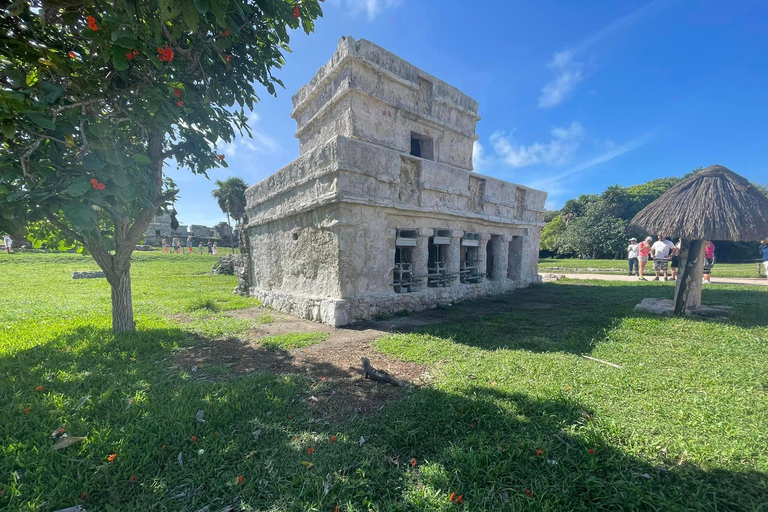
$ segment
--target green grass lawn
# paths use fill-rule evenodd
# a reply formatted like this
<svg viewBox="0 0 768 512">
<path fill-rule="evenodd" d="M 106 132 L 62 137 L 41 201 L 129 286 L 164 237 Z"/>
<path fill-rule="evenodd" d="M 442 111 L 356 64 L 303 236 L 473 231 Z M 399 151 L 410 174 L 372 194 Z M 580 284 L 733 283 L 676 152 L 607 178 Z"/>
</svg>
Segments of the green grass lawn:
<svg viewBox="0 0 768 512">
<path fill-rule="evenodd" d="M 208 274 L 213 258 L 137 253 L 132 268 L 138 332 L 115 338 L 109 328 L 109 288 L 103 280 L 71 280 L 71 271 L 96 268 L 89 259 L 73 255 L 0 255 L 4 284 L 0 307 L 0 510 L 51 511 L 80 504 L 90 511 L 218 511 L 230 504 L 243 511 L 298 511 L 599 510 L 768 510 L 768 290 L 715 284 L 704 290 L 704 302 L 734 306 L 734 316 L 726 322 L 654 317 L 632 311 L 643 297 L 672 295 L 672 284 L 565 281 L 536 286 L 505 297 L 453 306 L 446 322 L 380 338 L 374 347 L 390 356 L 427 365 L 432 384 L 413 389 L 378 412 L 352 418 L 340 425 L 316 420 L 308 403 L 313 393 L 332 392 L 302 375 L 257 374 L 224 378 L 216 368 L 179 368 L 173 365 L 173 352 L 205 341 L 242 336 L 260 322 L 227 316 L 227 310 L 255 306 L 256 301 L 231 295 L 236 278 Z M 54 452 L 50 434 L 60 426 L 85 441 Z M 322 338 L 285 337 L 275 341 L 276 347 L 322 342 Z M 581 357 L 582 353 L 623 366 L 619 370 Z M 463 503 L 450 502 L 450 494 L 463 495 Z M 198 410 L 204 410 L 204 423 L 195 419 Z"/>
<path fill-rule="evenodd" d="M 574 273 L 586 273 L 588 268 L 600 269 L 606 273 L 626 273 L 628 270 L 628 263 L 624 260 L 598 259 L 591 260 L 543 258 L 539 260 L 539 272 L 544 273 L 549 272 L 551 268 L 556 267 Z M 711 274 L 715 277 L 733 277 L 754 278 L 758 278 L 758 261 L 751 263 L 724 263 L 716 262 Z M 652 264 L 650 261 L 646 268 L 648 273 L 652 273 Z M 761 277 L 765 278 L 764 270 Z"/>
</svg>

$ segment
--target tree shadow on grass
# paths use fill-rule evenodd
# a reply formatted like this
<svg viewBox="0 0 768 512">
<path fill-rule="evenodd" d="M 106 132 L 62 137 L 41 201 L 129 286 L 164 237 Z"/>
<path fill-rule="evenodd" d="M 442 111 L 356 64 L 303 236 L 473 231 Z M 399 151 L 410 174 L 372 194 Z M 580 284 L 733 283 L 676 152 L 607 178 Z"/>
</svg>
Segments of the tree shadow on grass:
<svg viewBox="0 0 768 512">
<path fill-rule="evenodd" d="M 592 423 L 593 413 L 568 396 L 554 400 L 482 386 L 470 387 L 460 393 L 431 388 L 411 389 L 402 400 L 389 404 L 381 414 L 363 417 L 343 427 L 314 420 L 309 402 L 313 384 L 300 376 L 260 373 L 229 380 L 206 378 L 206 368 L 173 370 L 169 362 L 174 349 L 196 343 L 216 344 L 215 340 L 192 337 L 180 328 L 152 329 L 127 336 L 113 336 L 108 329 L 81 325 L 32 348 L 0 358 L 0 399 L 14 411 L 0 417 L 0 438 L 6 449 L 0 452 L 1 507 L 16 511 L 40 506 L 52 510 L 83 503 L 88 510 L 197 510 L 207 506 L 213 512 L 231 503 L 241 510 L 349 510 L 448 510 L 455 506 L 447 500 L 451 492 L 462 494 L 469 510 L 547 509 L 552 510 L 644 509 L 663 510 L 734 510 L 756 508 L 766 492 L 765 473 L 707 472 L 692 466 L 673 466 L 664 472 L 609 445 Z M 87 436 L 87 441 L 57 453 L 51 450 L 50 432 L 63 425 L 70 435 Z M 203 422 L 196 419 L 197 411 L 204 410 Z"/>
<path fill-rule="evenodd" d="M 578 354 L 591 352 L 594 340 L 601 337 L 625 319 L 642 317 L 659 318 L 655 316 L 634 311 L 634 306 L 647 297 L 673 298 L 674 287 L 670 285 L 631 285 L 615 282 L 595 284 L 581 282 L 570 284 L 546 284 L 533 286 L 507 295 L 456 304 L 450 308 L 443 308 L 441 314 L 442 322 L 431 325 L 400 328 L 399 332 L 414 332 L 445 338 L 470 346 L 490 350 L 500 349 L 520 349 L 536 352 L 562 352 Z M 705 303 L 728 305 L 734 308 L 734 316 L 725 322 L 747 328 L 768 325 L 768 319 L 763 312 L 767 293 L 763 289 L 750 290 L 719 288 L 706 290 L 704 296 Z M 701 321 L 722 321 L 692 318 Z"/>
</svg>

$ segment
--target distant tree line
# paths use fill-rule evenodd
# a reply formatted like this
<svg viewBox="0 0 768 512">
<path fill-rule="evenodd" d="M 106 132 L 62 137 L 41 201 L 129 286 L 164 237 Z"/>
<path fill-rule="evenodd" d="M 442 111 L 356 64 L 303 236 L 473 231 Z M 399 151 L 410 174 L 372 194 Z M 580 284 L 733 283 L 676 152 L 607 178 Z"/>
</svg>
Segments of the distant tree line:
<svg viewBox="0 0 768 512">
<path fill-rule="evenodd" d="M 625 258 L 628 239 L 633 236 L 639 240 L 648 235 L 655 237 L 657 233 L 631 233 L 626 230 L 630 220 L 641 210 L 679 182 L 699 170 L 699 168 L 682 177 L 671 177 L 652 180 L 645 183 L 626 187 L 618 185 L 610 186 L 600 194 L 585 194 L 566 202 L 561 210 L 548 212 L 545 216 L 546 225 L 542 233 L 541 257 L 615 258 L 620 259 Z M 726 241 L 714 241 L 717 247 L 718 260 L 726 261 L 750 260 L 756 257 L 756 245 L 752 243 L 741 243 Z M 768 196 L 768 186 L 755 185 L 762 190 Z"/>
</svg>

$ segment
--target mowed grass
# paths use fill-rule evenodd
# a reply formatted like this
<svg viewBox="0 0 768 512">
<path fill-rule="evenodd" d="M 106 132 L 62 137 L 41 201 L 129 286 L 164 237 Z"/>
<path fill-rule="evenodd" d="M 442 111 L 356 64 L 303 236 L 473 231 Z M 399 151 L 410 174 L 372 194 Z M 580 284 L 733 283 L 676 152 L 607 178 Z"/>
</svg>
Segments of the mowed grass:
<svg viewBox="0 0 768 512">
<path fill-rule="evenodd" d="M 585 260 L 572 258 L 567 259 L 543 258 L 539 260 L 539 272 L 544 273 L 548 272 L 548 269 L 555 267 L 565 269 L 572 273 L 596 272 L 586 270 L 587 268 L 600 269 L 605 273 L 626 273 L 628 270 L 628 263 L 624 260 L 600 259 Z M 759 263 L 756 261 L 753 263 L 726 263 L 716 262 L 711 274 L 715 277 L 723 277 L 758 278 Z M 652 263 L 649 262 L 646 273 L 652 273 Z M 763 270 L 761 276 L 765 279 L 765 274 Z"/>
<path fill-rule="evenodd" d="M 256 305 L 254 300 L 231 296 L 235 278 L 208 274 L 213 259 L 139 253 L 134 263 L 134 297 L 139 331 L 115 338 L 109 331 L 109 290 L 104 280 L 72 281 L 70 271 L 93 268 L 87 259 L 69 254 L 0 258 L 0 268 L 8 283 L 0 300 L 0 395 L 0 509 L 32 511 L 83 505 L 88 510 L 220 510 L 230 504 L 237 510 L 417 511 L 494 510 L 766 510 L 768 491 L 768 292 L 760 288 L 714 285 L 704 290 L 704 302 L 732 305 L 735 313 L 728 322 L 653 317 L 634 313 L 633 306 L 646 296 L 672 296 L 672 284 L 566 281 L 536 286 L 504 298 L 452 306 L 447 322 L 379 339 L 374 346 L 387 355 L 427 365 L 432 384 L 414 389 L 379 412 L 336 424 L 317 420 L 308 404 L 313 394 L 333 392 L 303 376 L 260 374 L 227 379 L 202 368 L 176 368 L 172 352 L 212 338 L 236 337 L 259 322 L 227 317 L 226 310 Z M 87 439 L 62 451 L 53 451 L 49 434 L 59 427 Z M 581 357 L 582 353 L 623 366 L 620 370 Z M 203 409 L 204 423 L 194 416 Z"/>
</svg>

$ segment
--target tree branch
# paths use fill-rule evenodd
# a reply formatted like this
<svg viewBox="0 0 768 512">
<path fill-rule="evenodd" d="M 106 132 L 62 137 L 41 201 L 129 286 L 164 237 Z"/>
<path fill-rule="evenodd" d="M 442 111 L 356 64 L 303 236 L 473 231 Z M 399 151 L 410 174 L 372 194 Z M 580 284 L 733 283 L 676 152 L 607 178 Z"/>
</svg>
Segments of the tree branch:
<svg viewBox="0 0 768 512">
<path fill-rule="evenodd" d="M 73 230 L 67 226 L 52 214 L 50 213 L 46 215 L 50 222 L 60 230 L 69 236 L 81 243 L 85 245 L 85 241 L 83 237 L 82 237 Z"/>
</svg>

